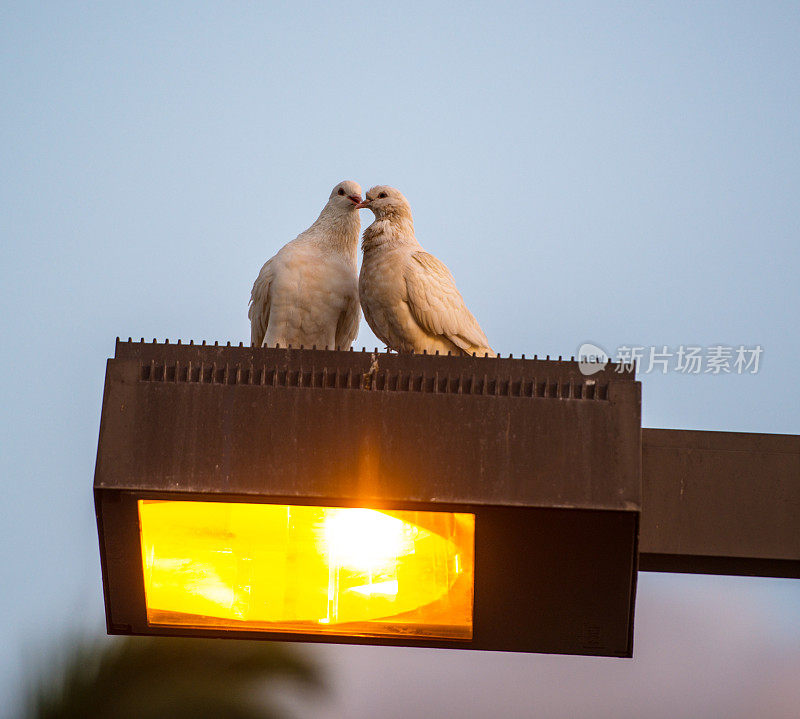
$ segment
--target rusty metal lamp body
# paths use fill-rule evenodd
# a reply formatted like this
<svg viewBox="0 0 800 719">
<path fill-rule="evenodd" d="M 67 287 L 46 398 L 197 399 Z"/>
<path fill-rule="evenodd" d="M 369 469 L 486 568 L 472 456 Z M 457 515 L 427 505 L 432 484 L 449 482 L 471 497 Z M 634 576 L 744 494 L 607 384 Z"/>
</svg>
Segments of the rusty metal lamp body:
<svg viewBox="0 0 800 719">
<path fill-rule="evenodd" d="M 95 481 L 95 493 L 108 628 L 111 633 L 215 636 L 622 656 L 631 656 L 641 497 L 640 384 L 613 365 L 587 378 L 573 362 L 120 342 L 108 364 Z M 182 571 L 184 579 L 170 583 L 172 571 Z"/>
</svg>

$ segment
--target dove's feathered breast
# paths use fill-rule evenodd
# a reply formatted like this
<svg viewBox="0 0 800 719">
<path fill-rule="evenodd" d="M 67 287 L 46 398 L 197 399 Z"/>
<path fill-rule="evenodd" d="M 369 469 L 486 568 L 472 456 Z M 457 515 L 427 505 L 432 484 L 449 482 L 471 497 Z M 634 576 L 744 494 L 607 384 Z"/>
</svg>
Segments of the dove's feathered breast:
<svg viewBox="0 0 800 719">
<path fill-rule="evenodd" d="M 377 220 L 365 230 L 362 245 L 364 257 L 359 280 L 361 302 L 367 321 L 377 336 L 391 348 L 399 351 L 459 353 L 495 356 L 485 335 L 458 291 L 453 276 L 442 262 L 422 249 L 415 237 L 410 212 L 408 218 L 398 217 Z"/>
<path fill-rule="evenodd" d="M 251 322 L 251 342 L 257 346 L 307 346 L 349 348 L 357 335 L 360 315 L 357 278 L 357 250 L 360 222 L 357 211 L 339 214 L 323 212 L 311 227 L 285 246 L 263 266 L 253 286 L 249 314 Z"/>
</svg>

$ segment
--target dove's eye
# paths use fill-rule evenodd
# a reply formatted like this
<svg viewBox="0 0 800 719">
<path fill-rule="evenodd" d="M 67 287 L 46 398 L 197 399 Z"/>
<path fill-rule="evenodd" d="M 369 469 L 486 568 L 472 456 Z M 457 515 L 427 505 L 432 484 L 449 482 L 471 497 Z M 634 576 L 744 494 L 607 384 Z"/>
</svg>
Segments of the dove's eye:
<svg viewBox="0 0 800 719">
<path fill-rule="evenodd" d="M 378 197 L 381 198 L 385 198 L 387 197 L 387 193 L 383 192 L 381 192 Z"/>
<path fill-rule="evenodd" d="M 339 188 L 338 193 L 338 195 L 343 196 L 345 193 L 343 189 L 341 188 Z"/>
</svg>

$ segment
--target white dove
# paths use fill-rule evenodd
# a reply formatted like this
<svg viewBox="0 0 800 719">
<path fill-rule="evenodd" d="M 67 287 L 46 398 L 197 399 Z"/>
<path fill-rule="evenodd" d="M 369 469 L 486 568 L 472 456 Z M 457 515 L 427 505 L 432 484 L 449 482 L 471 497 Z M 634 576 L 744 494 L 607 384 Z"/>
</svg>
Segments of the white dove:
<svg viewBox="0 0 800 719">
<path fill-rule="evenodd" d="M 376 186 L 369 190 L 358 208 L 369 208 L 375 215 L 375 221 L 364 231 L 362 240 L 363 260 L 359 278 L 359 296 L 366 320 L 373 331 L 389 348 L 401 352 L 455 353 L 495 356 L 481 327 L 467 308 L 450 271 L 440 260 L 423 250 L 415 236 L 411 209 L 406 199 L 397 189 L 386 186 Z"/>
<path fill-rule="evenodd" d="M 248 315 L 251 322 L 251 341 L 254 346 L 308 347 L 349 349 L 357 334 L 360 315 L 358 294 L 357 255 L 360 219 L 357 207 L 361 200 L 361 188 L 356 182 L 344 181 L 334 186 L 327 203 L 314 223 L 264 264 L 252 288 Z"/>
</svg>

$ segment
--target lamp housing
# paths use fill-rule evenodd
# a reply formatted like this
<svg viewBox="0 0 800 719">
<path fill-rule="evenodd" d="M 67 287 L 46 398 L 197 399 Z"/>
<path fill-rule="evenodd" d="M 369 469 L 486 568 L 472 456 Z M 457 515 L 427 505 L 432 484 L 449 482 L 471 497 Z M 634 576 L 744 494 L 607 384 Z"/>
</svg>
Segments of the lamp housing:
<svg viewBox="0 0 800 719">
<path fill-rule="evenodd" d="M 631 657 L 641 495 L 640 385 L 629 368 L 611 364 L 587 376 L 575 361 L 422 355 L 119 341 L 107 367 L 94 487 L 108 632 L 114 634 L 205 636 L 617 656 Z"/>
</svg>

